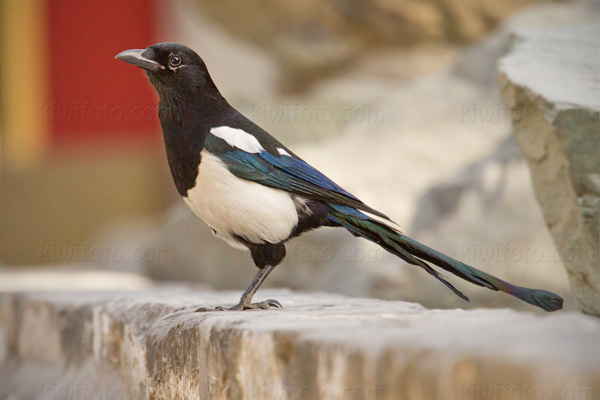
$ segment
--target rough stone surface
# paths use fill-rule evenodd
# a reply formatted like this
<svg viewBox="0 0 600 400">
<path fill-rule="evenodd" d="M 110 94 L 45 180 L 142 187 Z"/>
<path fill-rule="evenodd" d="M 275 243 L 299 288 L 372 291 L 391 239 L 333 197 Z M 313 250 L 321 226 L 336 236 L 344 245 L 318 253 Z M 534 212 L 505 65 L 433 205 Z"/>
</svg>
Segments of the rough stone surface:
<svg viewBox="0 0 600 400">
<path fill-rule="evenodd" d="M 600 395 L 600 321 L 581 314 L 560 312 L 542 317 L 508 310 L 427 310 L 418 304 L 349 298 L 324 294 L 301 294 L 279 290 L 260 291 L 258 298 L 276 297 L 283 302 L 285 310 L 221 313 L 193 313 L 197 306 L 231 303 L 237 300 L 239 293 L 198 291 L 175 286 L 163 286 L 140 292 L 61 293 L 57 292 L 6 294 L 0 295 L 0 398 L 13 400 L 54 399 L 282 399 L 402 399 L 563 398 L 592 399 Z"/>
<path fill-rule="evenodd" d="M 511 113 L 515 138 L 529 166 L 537 199 L 542 209 L 545 220 L 568 273 L 573 291 L 582 311 L 600 316 L 600 78 L 600 26 L 595 24 L 536 31 L 532 30 L 515 33 L 512 51 L 500 61 L 500 77 L 503 95 Z"/>
</svg>

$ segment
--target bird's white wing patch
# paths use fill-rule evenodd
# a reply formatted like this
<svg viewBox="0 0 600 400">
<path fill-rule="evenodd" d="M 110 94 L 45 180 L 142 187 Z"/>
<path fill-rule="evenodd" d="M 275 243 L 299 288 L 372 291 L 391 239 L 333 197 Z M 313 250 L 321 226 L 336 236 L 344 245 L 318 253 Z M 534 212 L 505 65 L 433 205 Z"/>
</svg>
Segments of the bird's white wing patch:
<svg viewBox="0 0 600 400">
<path fill-rule="evenodd" d="M 224 126 L 212 128 L 210 131 L 211 134 L 224 140 L 231 146 L 249 153 L 258 153 L 264 151 L 264 149 L 255 137 L 241 129 Z"/>
<path fill-rule="evenodd" d="M 238 235 L 254 243 L 277 243 L 287 239 L 298 222 L 298 215 L 294 201 L 290 195 L 284 191 L 272 188 L 239 178 L 233 175 L 219 158 L 203 149 L 195 187 L 189 190 L 184 200 L 192 210 L 223 238 L 232 245 L 237 247 L 235 239 L 232 234 Z"/>
<path fill-rule="evenodd" d="M 281 148 L 277 148 L 277 150 L 280 155 L 291 156 L 286 150 Z"/>
</svg>

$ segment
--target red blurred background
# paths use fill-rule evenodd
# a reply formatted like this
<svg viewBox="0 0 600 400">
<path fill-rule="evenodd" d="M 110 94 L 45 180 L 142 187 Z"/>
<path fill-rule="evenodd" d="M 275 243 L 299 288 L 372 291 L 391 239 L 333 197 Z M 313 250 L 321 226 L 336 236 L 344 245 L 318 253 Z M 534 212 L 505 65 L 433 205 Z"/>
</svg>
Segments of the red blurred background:
<svg viewBox="0 0 600 400">
<path fill-rule="evenodd" d="M 100 226 L 113 219 L 141 217 L 162 210 L 175 196 L 165 162 L 157 113 L 157 98 L 142 71 L 113 59 L 116 54 L 126 49 L 143 48 L 162 39 L 172 38 L 169 17 L 170 2 L 163 0 L 94 0 L 86 1 L 64 0 L 0 0 L 1 89 L 2 169 L 0 208 L 0 259 L 9 264 L 35 264 L 41 262 L 39 248 L 45 245 L 70 245 L 86 240 Z"/>
<path fill-rule="evenodd" d="M 53 143 L 78 142 L 101 138 L 106 141 L 106 136 L 118 136 L 127 135 L 142 140 L 155 140 L 157 131 L 156 102 L 154 92 L 144 79 L 138 77 L 142 72 L 112 60 L 117 53 L 126 49 L 144 47 L 156 42 L 158 37 L 155 19 L 157 0 L 129 0 L 125 2 L 118 0 L 75 1 L 53 0 L 48 3 L 47 17 L 49 66 L 47 71 L 50 88 L 48 96 L 50 113 L 44 115 L 49 119 L 49 128 Z"/>
</svg>

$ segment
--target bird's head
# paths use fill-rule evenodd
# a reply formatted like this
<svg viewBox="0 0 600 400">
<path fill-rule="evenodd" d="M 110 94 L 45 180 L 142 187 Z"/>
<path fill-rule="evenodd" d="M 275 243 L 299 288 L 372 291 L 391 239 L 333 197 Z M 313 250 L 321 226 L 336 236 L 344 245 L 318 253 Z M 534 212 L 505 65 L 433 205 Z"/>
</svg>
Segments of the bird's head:
<svg viewBox="0 0 600 400">
<path fill-rule="evenodd" d="M 177 97 L 200 91 L 218 91 L 211 78 L 204 62 L 193 50 L 183 45 L 175 43 L 157 43 L 145 49 L 126 50 L 116 55 L 115 59 L 121 60 L 144 69 L 151 83 L 158 92 L 160 97 Z"/>
</svg>

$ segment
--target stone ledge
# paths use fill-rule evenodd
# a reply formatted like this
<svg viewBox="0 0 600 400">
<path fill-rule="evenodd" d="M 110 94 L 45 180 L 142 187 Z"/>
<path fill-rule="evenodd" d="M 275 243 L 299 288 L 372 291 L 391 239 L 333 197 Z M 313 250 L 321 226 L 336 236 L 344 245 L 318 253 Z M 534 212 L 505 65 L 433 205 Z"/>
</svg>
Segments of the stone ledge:
<svg viewBox="0 0 600 400">
<path fill-rule="evenodd" d="M 525 30 L 513 34 L 513 48 L 499 63 L 501 91 L 512 120 L 514 137 L 529 167 L 535 194 L 548 228 L 568 274 L 573 292 L 580 308 L 585 313 L 600 316 L 600 160 L 597 153 L 600 145 L 600 85 L 597 74 L 600 69 L 600 23 L 539 30 Z"/>
<path fill-rule="evenodd" d="M 262 290 L 257 298 L 277 297 L 285 306 L 284 310 L 221 313 L 192 313 L 197 306 L 236 302 L 238 292 L 193 291 L 186 287 L 162 286 L 143 292 L 45 293 L 5 294 L 0 296 L 0 399 L 120 399 L 196 399 L 200 398 L 237 399 L 418 399 L 529 398 L 565 398 L 571 392 L 584 399 L 600 397 L 600 321 L 580 314 L 563 312 L 542 316 L 505 310 L 428 310 L 417 304 L 364 299 L 354 299 L 328 294 L 303 294 L 280 290 Z"/>
</svg>

